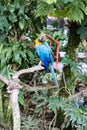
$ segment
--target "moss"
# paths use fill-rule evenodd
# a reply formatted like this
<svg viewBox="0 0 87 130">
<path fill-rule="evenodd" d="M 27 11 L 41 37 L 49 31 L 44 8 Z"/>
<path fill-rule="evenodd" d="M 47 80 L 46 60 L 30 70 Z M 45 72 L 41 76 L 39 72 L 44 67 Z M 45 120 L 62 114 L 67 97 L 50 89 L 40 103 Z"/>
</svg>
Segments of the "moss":
<svg viewBox="0 0 87 130">
<path fill-rule="evenodd" d="M 69 26 L 70 31 L 69 40 L 68 41 L 68 45 L 66 49 L 67 54 L 69 54 L 69 56 L 72 61 L 76 60 L 76 51 L 80 42 L 80 38 L 78 34 L 77 36 L 77 31 L 79 27 L 79 26 L 76 22 L 72 22 L 71 24 L 70 22 L 70 28 Z"/>
<path fill-rule="evenodd" d="M 8 127 L 12 126 L 12 113 L 11 104 L 8 98 L 5 98 L 4 103 L 4 119 L 5 123 Z"/>
</svg>

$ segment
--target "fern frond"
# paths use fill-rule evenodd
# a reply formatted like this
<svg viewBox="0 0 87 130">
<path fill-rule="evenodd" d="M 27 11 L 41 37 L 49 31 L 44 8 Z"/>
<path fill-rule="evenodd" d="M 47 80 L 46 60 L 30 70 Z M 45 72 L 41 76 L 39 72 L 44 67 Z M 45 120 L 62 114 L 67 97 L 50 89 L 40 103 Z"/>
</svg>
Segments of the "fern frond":
<svg viewBox="0 0 87 130">
<path fill-rule="evenodd" d="M 48 13 L 52 10 L 53 6 L 54 5 L 50 5 L 43 1 L 39 0 L 38 3 L 37 9 L 35 14 L 37 18 L 38 17 L 40 16 L 44 16 L 48 15 Z"/>
<path fill-rule="evenodd" d="M 65 10 L 68 10 L 68 19 L 73 21 L 80 22 L 81 24 L 81 20 L 84 18 L 84 13 L 86 13 L 86 5 L 84 4 L 85 3 L 80 0 L 79 0 L 77 1 L 76 1 L 72 3 L 70 3 L 65 6 Z"/>
</svg>

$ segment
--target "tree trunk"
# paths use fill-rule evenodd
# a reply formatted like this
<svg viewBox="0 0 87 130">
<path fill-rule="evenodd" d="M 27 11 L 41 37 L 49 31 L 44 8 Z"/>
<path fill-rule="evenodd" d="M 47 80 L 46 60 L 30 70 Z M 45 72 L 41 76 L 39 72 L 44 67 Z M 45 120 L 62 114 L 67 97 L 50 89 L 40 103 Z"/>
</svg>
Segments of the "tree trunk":
<svg viewBox="0 0 87 130">
<path fill-rule="evenodd" d="M 79 26 L 78 25 L 76 22 L 72 22 L 71 24 L 70 22 L 70 28 L 69 26 L 70 31 L 68 43 L 68 45 L 66 49 L 66 54 L 70 55 L 69 56 L 69 58 L 71 61 L 72 62 L 76 61 L 77 57 L 77 49 L 80 42 L 80 38 L 78 34 L 77 36 L 77 30 Z M 68 66 L 64 66 L 63 70 L 64 74 L 64 76 L 62 80 L 65 82 L 61 82 L 61 86 L 65 87 L 64 86 L 66 81 L 66 87 L 69 87 L 67 88 L 71 91 L 68 91 L 72 93 L 70 93 L 71 95 L 74 91 L 74 87 L 72 89 L 73 84 L 74 85 L 74 81 L 76 77 L 75 72 L 71 70 L 70 64 L 66 65 Z M 56 125 L 58 128 L 60 124 L 60 127 L 64 121 L 64 117 L 63 112 L 60 116 L 59 113 L 56 121 Z M 71 124 L 69 127 L 64 129 L 65 130 L 73 130 Z M 63 94 L 63 96 L 65 92 L 65 95 L 66 93 L 64 88 Z M 66 94 L 65 97 L 66 96 L 67 96 Z"/>
<path fill-rule="evenodd" d="M 71 62 L 73 62 L 77 60 L 77 52 L 78 46 L 80 42 L 80 38 L 78 34 L 77 36 L 77 31 L 79 27 L 79 26 L 76 22 L 72 22 L 71 24 L 70 22 L 70 28 L 69 26 L 70 31 L 68 43 L 68 45 L 66 49 L 66 54 L 70 55 L 69 56 L 70 61 L 71 59 Z M 65 77 L 66 83 L 69 84 L 69 82 L 67 81 L 73 82 L 75 79 L 75 72 L 73 71 L 71 71 L 70 64 L 66 66 L 63 68 L 63 69 Z"/>
<path fill-rule="evenodd" d="M 12 105 L 13 121 L 13 130 L 20 130 L 20 111 L 19 107 L 18 98 L 19 90 L 18 89 L 14 89 L 12 93 L 10 94 L 10 98 Z"/>
</svg>

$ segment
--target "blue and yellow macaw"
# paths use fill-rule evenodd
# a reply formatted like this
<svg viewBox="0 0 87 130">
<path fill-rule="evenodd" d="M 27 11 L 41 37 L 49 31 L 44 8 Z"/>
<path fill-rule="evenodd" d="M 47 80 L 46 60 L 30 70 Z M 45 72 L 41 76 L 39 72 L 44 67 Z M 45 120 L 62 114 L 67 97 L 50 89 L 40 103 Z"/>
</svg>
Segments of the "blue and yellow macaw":
<svg viewBox="0 0 87 130">
<path fill-rule="evenodd" d="M 52 51 L 49 45 L 46 41 L 46 37 L 45 34 L 42 33 L 35 41 L 36 53 L 37 54 L 44 65 L 45 66 L 45 70 L 48 71 L 48 67 L 50 66 L 51 71 L 54 81 L 55 85 L 58 86 L 58 83 L 55 72 L 54 71 L 53 65 L 54 61 L 54 59 L 52 55 Z"/>
</svg>

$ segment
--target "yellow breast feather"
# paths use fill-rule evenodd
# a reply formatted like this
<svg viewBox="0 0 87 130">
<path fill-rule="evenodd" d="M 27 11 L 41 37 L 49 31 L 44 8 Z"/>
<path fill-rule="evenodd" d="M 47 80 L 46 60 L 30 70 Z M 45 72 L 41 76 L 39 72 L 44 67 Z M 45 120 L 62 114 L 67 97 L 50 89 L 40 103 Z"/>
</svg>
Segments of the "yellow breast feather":
<svg viewBox="0 0 87 130">
<path fill-rule="evenodd" d="M 38 37 L 35 41 L 35 46 L 37 49 L 38 45 L 40 45 L 44 43 L 39 41 L 38 42 Z"/>
</svg>

